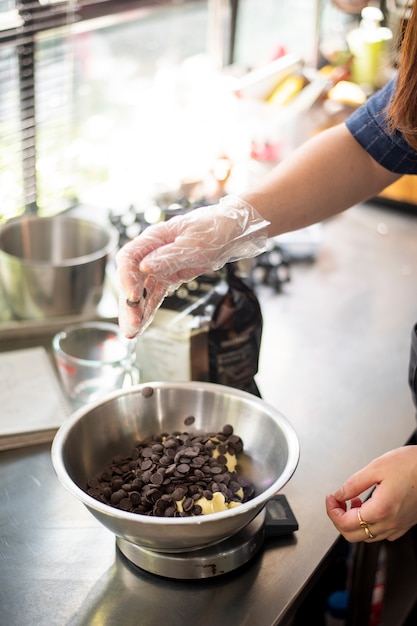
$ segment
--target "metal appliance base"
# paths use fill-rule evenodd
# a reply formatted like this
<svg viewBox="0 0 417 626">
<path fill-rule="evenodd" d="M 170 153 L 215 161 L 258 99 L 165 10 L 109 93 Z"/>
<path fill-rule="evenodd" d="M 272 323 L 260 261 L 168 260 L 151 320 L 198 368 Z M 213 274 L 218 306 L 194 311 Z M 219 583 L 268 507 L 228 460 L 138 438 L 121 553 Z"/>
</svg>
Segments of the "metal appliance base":
<svg viewBox="0 0 417 626">
<path fill-rule="evenodd" d="M 169 578 L 188 580 L 210 578 L 225 574 L 234 570 L 248 562 L 259 551 L 264 541 L 264 531 L 265 513 L 263 509 L 248 525 L 234 535 L 215 545 L 192 551 L 176 553 L 157 552 L 130 542 L 119 537 L 116 538 L 117 547 L 128 560 L 140 568 L 150 573 Z"/>
</svg>

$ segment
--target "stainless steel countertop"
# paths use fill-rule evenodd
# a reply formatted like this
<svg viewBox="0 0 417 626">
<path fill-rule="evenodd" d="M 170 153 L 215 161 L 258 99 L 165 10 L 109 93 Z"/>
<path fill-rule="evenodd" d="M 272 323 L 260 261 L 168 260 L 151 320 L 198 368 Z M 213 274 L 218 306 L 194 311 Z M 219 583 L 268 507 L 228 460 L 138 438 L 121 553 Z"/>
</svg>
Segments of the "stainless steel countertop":
<svg viewBox="0 0 417 626">
<path fill-rule="evenodd" d="M 116 550 L 114 538 L 60 485 L 53 472 L 48 445 L 0 453 L 0 623 L 18 626 L 156 625 L 181 626 L 185 624 L 241 626 L 287 624 L 304 594 L 312 587 L 339 537 L 325 513 L 324 496 L 372 458 L 406 441 L 415 428 L 415 418 L 407 381 L 410 331 L 417 318 L 417 218 L 372 205 L 360 205 L 328 221 L 324 227 L 324 240 L 315 262 L 293 264 L 291 280 L 280 295 L 267 288 L 259 290 L 265 325 L 257 383 L 265 400 L 278 408 L 293 424 L 300 438 L 301 454 L 297 471 L 283 490 L 299 522 L 299 530 L 290 538 L 268 540 L 260 552 L 249 564 L 231 574 L 207 580 L 187 582 L 164 579 L 133 568 Z"/>
</svg>

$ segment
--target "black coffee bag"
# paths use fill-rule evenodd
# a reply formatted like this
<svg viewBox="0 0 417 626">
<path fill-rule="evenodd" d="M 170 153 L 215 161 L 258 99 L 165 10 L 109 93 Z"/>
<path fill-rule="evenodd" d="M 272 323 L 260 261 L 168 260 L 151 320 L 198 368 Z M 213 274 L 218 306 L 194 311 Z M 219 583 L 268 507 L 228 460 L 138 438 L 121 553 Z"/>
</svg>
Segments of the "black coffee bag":
<svg viewBox="0 0 417 626">
<path fill-rule="evenodd" d="M 225 269 L 226 292 L 218 298 L 209 326 L 208 335 L 209 367 L 209 377 L 210 381 L 244 390 L 254 394 L 260 396 L 255 380 L 258 369 L 263 320 L 259 302 L 254 291 L 245 281 L 237 275 L 235 264 L 228 264 Z"/>
</svg>

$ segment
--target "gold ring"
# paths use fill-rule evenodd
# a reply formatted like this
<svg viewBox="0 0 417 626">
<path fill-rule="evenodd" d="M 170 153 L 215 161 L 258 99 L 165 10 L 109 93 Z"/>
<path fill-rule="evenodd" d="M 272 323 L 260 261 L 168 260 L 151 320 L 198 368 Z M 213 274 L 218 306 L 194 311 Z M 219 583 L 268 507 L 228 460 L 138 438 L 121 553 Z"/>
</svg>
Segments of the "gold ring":
<svg viewBox="0 0 417 626">
<path fill-rule="evenodd" d="M 360 513 L 360 508 L 357 509 L 357 514 L 360 526 L 364 530 L 366 534 L 368 539 L 374 539 L 377 535 L 373 535 L 369 528 L 369 527 L 368 523 L 363 520 Z"/>
</svg>

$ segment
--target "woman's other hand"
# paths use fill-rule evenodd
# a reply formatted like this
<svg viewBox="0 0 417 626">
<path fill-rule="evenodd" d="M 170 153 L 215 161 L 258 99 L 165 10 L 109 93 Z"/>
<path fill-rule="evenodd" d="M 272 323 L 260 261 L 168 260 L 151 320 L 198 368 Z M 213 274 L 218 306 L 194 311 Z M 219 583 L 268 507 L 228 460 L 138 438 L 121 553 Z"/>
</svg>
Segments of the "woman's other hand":
<svg viewBox="0 0 417 626">
<path fill-rule="evenodd" d="M 329 517 L 339 532 L 350 542 L 381 540 L 386 539 L 392 541 L 398 539 L 417 523 L 417 446 L 410 445 L 395 449 L 375 459 L 364 468 L 354 474 L 333 494 L 326 497 L 326 509 Z M 375 485 L 372 496 L 362 504 L 360 495 Z"/>
</svg>

